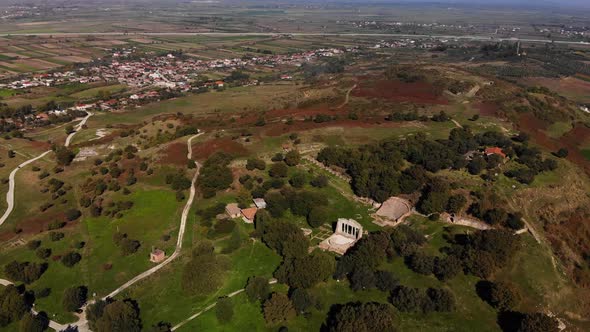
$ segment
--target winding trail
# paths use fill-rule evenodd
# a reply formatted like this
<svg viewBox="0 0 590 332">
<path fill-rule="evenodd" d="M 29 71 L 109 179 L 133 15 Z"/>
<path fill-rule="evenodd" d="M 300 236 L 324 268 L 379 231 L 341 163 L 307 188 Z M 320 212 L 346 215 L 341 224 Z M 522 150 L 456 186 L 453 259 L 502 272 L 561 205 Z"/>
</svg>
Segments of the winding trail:
<svg viewBox="0 0 590 332">
<path fill-rule="evenodd" d="M 350 94 L 357 86 L 356 82 L 349 90 L 348 88 L 346 95 L 345 94 L 345 99 L 343 103 L 336 108 L 339 109 L 340 109 L 349 103 L 350 95 Z"/>
<path fill-rule="evenodd" d="M 128 281 L 107 295 L 101 298 L 103 300 L 114 297 L 136 283 L 150 276 L 175 260 L 181 253 L 188 215 L 196 193 L 195 183 L 200 173 L 201 164 L 196 161 L 196 170 L 191 182 L 190 194 L 181 214 L 181 219 L 177 241 L 175 250 L 168 258 L 161 263 L 141 273 Z M 82 308 L 82 312 L 79 317 L 79 321 L 70 325 L 77 328 L 79 332 L 90 331 L 86 317 L 85 312 L 88 305 L 94 302 L 90 301 Z M 192 160 L 192 140 L 204 134 L 204 132 L 199 133 L 190 137 L 187 142 L 187 158 Z"/>
<path fill-rule="evenodd" d="M 174 331 L 183 326 L 187 323 L 196 318 L 215 307 L 217 303 L 217 301 L 216 301 L 203 309 L 184 320 L 178 324 L 172 327 L 171 331 Z M 242 288 L 227 295 L 226 297 L 227 297 L 231 298 L 245 291 L 245 288 Z M 275 284 L 277 283 L 277 279 L 273 278 L 269 280 L 269 285 Z"/>
<path fill-rule="evenodd" d="M 81 122 L 77 124 L 74 128 L 74 131 L 67 136 L 64 146 L 68 148 L 71 142 L 71 141 L 77 132 L 82 129 L 82 127 L 86 124 L 87 120 L 94 114 L 89 112 L 86 117 L 83 118 Z"/>
<path fill-rule="evenodd" d="M 151 275 L 170 263 L 179 255 L 182 249 L 182 244 L 184 236 L 188 214 L 189 212 L 196 193 L 195 184 L 198 176 L 200 172 L 201 164 L 197 162 L 196 171 L 191 182 L 190 194 L 181 215 L 181 221 L 175 251 L 165 260 L 161 263 L 147 270 L 133 278 L 121 286 L 102 298 L 104 300 L 115 296 L 137 282 Z M 191 145 L 193 139 L 203 134 L 202 132 L 189 138 L 187 144 L 187 151 L 188 149 L 187 157 L 192 160 L 192 150 Z"/>
<path fill-rule="evenodd" d="M 37 156 L 24 162 L 19 165 L 10 173 L 9 178 L 9 189 L 6 195 L 7 208 L 6 210 L 0 219 L 0 226 L 8 219 L 14 208 L 15 175 L 18 171 L 29 164 L 34 162 L 44 157 L 52 151 L 48 150 Z M 71 141 L 74 136 L 82 127 L 93 114 L 89 112 L 76 127 L 74 132 L 70 133 L 66 139 L 64 146 L 67 147 L 69 146 Z"/>
</svg>

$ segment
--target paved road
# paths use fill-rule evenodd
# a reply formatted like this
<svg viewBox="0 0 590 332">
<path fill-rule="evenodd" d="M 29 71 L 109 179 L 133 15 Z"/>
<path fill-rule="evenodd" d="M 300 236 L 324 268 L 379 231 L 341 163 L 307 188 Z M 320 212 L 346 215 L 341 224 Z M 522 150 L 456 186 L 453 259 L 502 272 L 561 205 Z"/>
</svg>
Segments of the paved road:
<svg viewBox="0 0 590 332">
<path fill-rule="evenodd" d="M 183 326 L 190 321 L 198 317 L 204 313 L 215 307 L 217 303 L 217 301 L 216 301 L 202 310 L 194 314 L 188 318 L 184 320 L 172 328 L 171 331 L 174 331 Z M 233 297 L 245 291 L 244 287 L 243 289 L 238 290 L 227 295 L 227 297 Z M 273 278 L 269 280 L 269 284 L 276 284 L 277 280 Z"/>
<path fill-rule="evenodd" d="M 135 33 L 121 32 L 72 32 L 68 33 L 6 33 L 0 34 L 0 36 L 42 36 L 65 37 L 88 36 L 214 36 L 225 37 L 248 36 L 279 36 L 283 35 L 298 36 L 310 36 L 359 37 L 384 37 L 411 38 L 416 39 L 420 38 L 447 39 L 454 39 L 478 41 L 515 41 L 537 43 L 551 43 L 573 45 L 586 45 L 590 46 L 590 43 L 577 41 L 539 39 L 529 38 L 501 38 L 495 36 L 479 35 L 435 35 L 413 34 L 379 33 L 333 33 L 277 32 L 176 32 L 139 32 Z"/>
</svg>

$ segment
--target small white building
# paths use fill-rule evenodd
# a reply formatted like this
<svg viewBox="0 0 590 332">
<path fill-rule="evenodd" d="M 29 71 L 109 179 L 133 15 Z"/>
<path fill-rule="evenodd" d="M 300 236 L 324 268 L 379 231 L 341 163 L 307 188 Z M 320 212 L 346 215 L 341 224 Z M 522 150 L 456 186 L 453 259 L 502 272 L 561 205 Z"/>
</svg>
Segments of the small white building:
<svg viewBox="0 0 590 332">
<path fill-rule="evenodd" d="M 263 198 L 254 198 L 253 201 L 255 205 L 258 209 L 265 209 L 267 206 L 267 204 Z"/>
</svg>

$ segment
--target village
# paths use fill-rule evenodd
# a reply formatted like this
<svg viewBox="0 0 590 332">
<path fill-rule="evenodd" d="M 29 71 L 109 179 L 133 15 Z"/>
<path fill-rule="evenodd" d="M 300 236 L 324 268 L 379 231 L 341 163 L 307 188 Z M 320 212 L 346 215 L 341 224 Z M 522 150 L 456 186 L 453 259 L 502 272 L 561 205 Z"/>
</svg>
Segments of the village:
<svg viewBox="0 0 590 332">
<path fill-rule="evenodd" d="M 338 56 L 346 52 L 356 52 L 356 48 L 339 49 L 335 48 L 325 48 L 293 54 L 268 55 L 248 58 L 218 59 L 204 61 L 180 54 L 169 53 L 165 55 L 141 54 L 134 48 L 128 49 L 113 49 L 110 56 L 103 59 L 99 59 L 76 70 L 61 71 L 33 74 L 29 77 L 0 84 L 0 88 L 19 91 L 40 87 L 55 87 L 70 84 L 109 84 L 116 83 L 129 87 L 130 92 L 103 99 L 97 97 L 92 100 L 80 101 L 68 107 L 55 103 L 52 109 L 40 113 L 31 108 L 26 115 L 13 118 L 7 117 L 1 121 L 9 124 L 9 128 L 41 127 L 55 122 L 50 120 L 75 114 L 75 116 L 84 116 L 87 111 L 111 111 L 176 97 L 181 93 L 201 93 L 209 90 L 226 88 L 229 82 L 201 78 L 198 74 L 209 71 L 218 71 L 231 72 L 244 69 L 287 67 L 299 67 L 303 64 L 315 61 L 319 58 Z M 245 86 L 261 84 L 258 79 L 244 78 L 231 79 L 231 86 Z M 278 80 L 290 80 L 294 77 L 288 73 L 277 75 Z"/>
</svg>

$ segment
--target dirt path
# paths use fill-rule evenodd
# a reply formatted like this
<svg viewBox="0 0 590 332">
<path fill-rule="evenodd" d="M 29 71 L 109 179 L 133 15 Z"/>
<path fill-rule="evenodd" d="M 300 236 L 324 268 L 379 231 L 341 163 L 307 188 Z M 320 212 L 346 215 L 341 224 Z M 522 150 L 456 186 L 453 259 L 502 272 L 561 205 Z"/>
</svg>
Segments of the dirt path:
<svg viewBox="0 0 590 332">
<path fill-rule="evenodd" d="M 188 215 L 196 193 L 195 183 L 200 173 L 201 164 L 196 161 L 196 170 L 191 182 L 190 194 L 181 214 L 181 220 L 175 251 L 165 260 L 161 263 L 141 273 L 125 283 L 101 299 L 105 300 L 108 298 L 112 298 L 136 283 L 150 276 L 164 267 L 169 264 L 179 256 L 182 249 L 182 245 L 184 237 Z M 79 332 L 90 331 L 88 327 L 88 323 L 86 319 L 85 312 L 86 306 L 94 302 L 90 302 L 84 306 L 78 322 L 73 325 L 77 327 Z M 197 137 L 201 136 L 205 132 L 202 132 L 189 138 L 187 142 L 187 157 L 192 160 L 192 140 Z"/>
<path fill-rule="evenodd" d="M 92 113 L 88 113 L 86 117 L 83 118 L 81 122 L 74 127 L 74 132 L 70 133 L 67 137 L 64 146 L 68 148 L 71 142 L 71 141 L 75 135 L 75 134 L 79 132 L 86 123 L 89 118 L 94 114 Z"/>
<path fill-rule="evenodd" d="M 184 320 L 172 328 L 171 331 L 174 331 L 183 326 L 187 323 L 196 318 L 215 307 L 217 303 L 217 301 L 216 301 L 195 314 Z M 233 292 L 227 295 L 227 297 L 231 298 L 245 291 L 245 287 L 241 289 Z M 276 279 L 272 278 L 269 282 L 270 285 L 278 283 Z"/>
<path fill-rule="evenodd" d="M 345 100 L 342 104 L 337 107 L 337 109 L 340 109 L 349 103 L 350 95 L 350 94 L 357 86 L 356 82 L 349 90 L 348 88 L 345 98 Z"/>
<path fill-rule="evenodd" d="M 38 156 L 28 160 L 24 162 L 19 165 L 10 173 L 9 178 L 9 189 L 6 195 L 7 209 L 4 213 L 0 219 L 0 225 L 2 225 L 10 215 L 14 207 L 15 174 L 22 168 L 35 161 L 42 158 L 52 151 L 50 150 L 44 152 Z M 93 114 L 88 112 L 88 115 L 75 127 L 75 131 L 69 134 L 67 138 L 64 146 L 68 147 L 71 140 L 75 135 L 82 127 L 86 122 Z"/>
<path fill-rule="evenodd" d="M 463 128 L 463 127 L 460 123 L 453 119 L 450 120 L 455 124 L 455 126 L 458 128 Z"/>
<path fill-rule="evenodd" d="M 0 219 L 0 226 L 4 223 L 10 215 L 14 208 L 14 202 L 15 180 L 15 176 L 18 171 L 22 168 L 35 161 L 42 158 L 52 151 L 50 150 L 44 152 L 38 156 L 28 160 L 24 162 L 19 165 L 10 173 L 9 178 L 9 189 L 6 195 L 7 208 L 6 210 Z"/>
<path fill-rule="evenodd" d="M 172 255 L 161 263 L 135 277 L 127 282 L 104 297 L 103 300 L 107 298 L 112 298 L 135 283 L 149 276 L 170 263 L 180 254 L 182 247 L 188 214 L 195 196 L 196 190 L 195 186 L 196 180 L 200 172 L 201 164 L 197 162 L 196 170 L 191 182 L 190 194 L 182 212 L 180 225 L 176 248 Z M 189 138 L 187 144 L 187 156 L 192 158 L 192 152 L 191 145 L 193 139 L 203 134 L 202 132 Z"/>
</svg>

